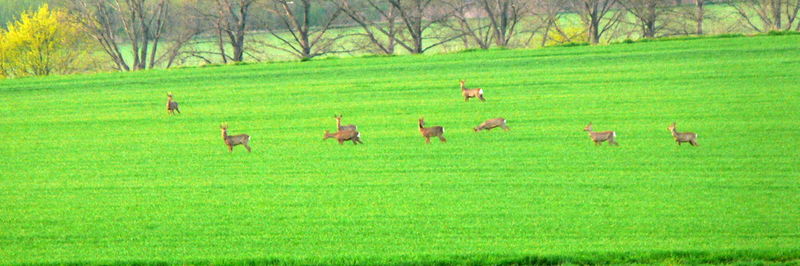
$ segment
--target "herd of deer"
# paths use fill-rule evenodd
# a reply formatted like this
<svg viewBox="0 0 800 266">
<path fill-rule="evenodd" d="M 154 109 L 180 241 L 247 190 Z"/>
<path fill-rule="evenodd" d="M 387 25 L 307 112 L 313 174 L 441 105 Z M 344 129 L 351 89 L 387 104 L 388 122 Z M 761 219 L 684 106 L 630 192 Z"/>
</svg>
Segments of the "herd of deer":
<svg viewBox="0 0 800 266">
<path fill-rule="evenodd" d="M 337 130 L 334 134 L 325 129 L 323 140 L 334 138 L 341 144 L 347 141 L 352 141 L 354 145 L 363 144 L 360 138 L 361 134 L 357 131 L 357 126 L 352 124 L 346 125 L 341 125 L 342 115 L 334 115 L 337 122 Z M 228 135 L 227 131 L 228 125 L 223 123 L 220 127 L 222 132 L 222 137 L 229 151 L 232 152 L 234 146 L 241 145 L 246 148 L 248 152 L 252 151 L 249 145 L 250 136 L 246 134 L 234 135 Z M 590 138 L 597 146 L 607 141 L 611 145 L 619 145 L 616 141 L 616 132 L 612 131 L 595 132 L 592 128 L 591 121 L 584 129 L 588 134 Z M 424 118 L 420 118 L 418 126 L 420 132 L 425 139 L 426 143 L 430 143 L 430 137 L 438 137 L 441 142 L 447 141 L 443 135 L 445 131 L 442 126 L 425 127 Z M 697 139 L 698 134 L 691 132 L 677 132 L 674 122 L 668 128 L 678 145 L 682 143 L 687 142 L 694 146 L 698 146 Z M 506 123 L 506 119 L 502 118 L 494 118 L 486 121 L 472 129 L 476 132 L 483 130 L 489 130 L 499 127 L 506 131 L 510 130 Z M 479 88 L 469 89 L 465 87 L 465 81 L 460 79 L 461 91 L 466 102 L 471 98 L 477 98 L 485 102 L 483 89 Z M 168 114 L 173 115 L 177 112 L 180 114 L 178 103 L 174 101 L 172 93 L 168 93 L 167 108 Z"/>
</svg>

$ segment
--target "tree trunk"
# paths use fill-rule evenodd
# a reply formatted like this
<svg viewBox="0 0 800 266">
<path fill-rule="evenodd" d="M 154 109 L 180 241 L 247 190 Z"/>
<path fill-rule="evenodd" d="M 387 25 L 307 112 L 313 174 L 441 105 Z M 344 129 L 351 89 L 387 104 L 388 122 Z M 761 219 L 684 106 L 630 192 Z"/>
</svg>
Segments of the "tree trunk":
<svg viewBox="0 0 800 266">
<path fill-rule="evenodd" d="M 599 21 L 592 18 L 588 26 L 588 38 L 590 43 L 594 45 L 599 43 L 600 39 L 599 38 Z"/>
<path fill-rule="evenodd" d="M 234 43 L 234 56 L 233 60 L 237 62 L 243 61 L 244 50 L 245 38 L 246 23 L 248 14 L 247 9 L 249 4 L 242 2 L 239 7 L 238 14 L 238 18 L 236 26 L 236 37 Z"/>
<path fill-rule="evenodd" d="M 217 30 L 218 40 L 218 49 L 219 49 L 223 64 L 227 64 L 227 58 L 225 48 L 225 44 L 223 40 L 222 26 L 218 26 Z"/>
<path fill-rule="evenodd" d="M 782 0 L 772 0 L 771 4 L 772 4 L 773 19 L 774 21 L 773 26 L 774 24 L 773 30 L 781 31 L 782 27 Z"/>
<path fill-rule="evenodd" d="M 696 6 L 696 14 L 695 16 L 697 24 L 697 28 L 696 31 L 697 35 L 703 35 L 704 33 L 703 26 L 705 14 L 704 5 L 705 0 L 695 0 Z"/>
</svg>

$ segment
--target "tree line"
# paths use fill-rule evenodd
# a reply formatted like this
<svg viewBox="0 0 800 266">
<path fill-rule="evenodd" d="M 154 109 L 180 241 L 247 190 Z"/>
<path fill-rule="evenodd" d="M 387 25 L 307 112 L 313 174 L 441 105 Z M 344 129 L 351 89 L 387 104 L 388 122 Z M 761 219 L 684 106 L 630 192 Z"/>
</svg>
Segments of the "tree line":
<svg viewBox="0 0 800 266">
<path fill-rule="evenodd" d="M 785 31 L 800 31 L 800 0 L 452 0 L 37 0 L 17 0 L 1 12 L 9 13 L 16 6 L 46 4 L 37 10 L 23 11 L 0 32 L 0 77 L 12 77 L 109 70 L 130 71 L 154 68 L 166 68 L 198 62 L 223 63 L 269 60 L 270 54 L 281 53 L 303 60 L 334 54 L 419 54 L 448 47 L 463 49 L 489 49 L 493 47 L 530 47 L 572 43 L 600 44 L 614 40 L 709 34 L 708 25 L 715 24 L 712 33 Z M 710 5 L 726 12 L 709 12 Z"/>
</svg>

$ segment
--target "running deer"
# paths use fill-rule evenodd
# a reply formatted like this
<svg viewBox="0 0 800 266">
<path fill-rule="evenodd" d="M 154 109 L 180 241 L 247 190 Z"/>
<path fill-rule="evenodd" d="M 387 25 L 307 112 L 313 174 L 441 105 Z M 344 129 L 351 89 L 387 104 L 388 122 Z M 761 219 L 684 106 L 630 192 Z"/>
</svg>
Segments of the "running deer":
<svg viewBox="0 0 800 266">
<path fill-rule="evenodd" d="M 180 115 L 180 111 L 178 107 L 178 103 L 174 101 L 173 100 L 173 95 L 170 93 L 168 93 L 168 100 L 166 105 L 168 114 L 173 115 L 176 110 Z"/>
<path fill-rule="evenodd" d="M 465 82 L 464 80 L 460 80 L 460 82 L 462 93 L 465 99 L 465 102 L 469 100 L 471 98 L 479 98 L 481 101 L 485 101 L 485 98 L 483 96 L 483 90 L 480 88 L 471 89 L 467 89 L 465 86 Z"/>
<path fill-rule="evenodd" d="M 502 128 L 506 131 L 510 130 L 506 124 L 506 119 L 502 118 L 493 118 L 495 119 L 490 119 L 482 123 L 477 127 L 474 128 L 474 131 L 477 132 L 483 130 L 490 130 L 497 127 L 501 127 Z"/>
<path fill-rule="evenodd" d="M 356 131 L 357 129 L 357 127 L 356 126 L 352 124 L 343 126 L 341 124 L 342 115 L 335 115 L 334 118 L 336 119 L 337 123 L 337 127 L 339 131 L 349 130 Z"/>
<path fill-rule="evenodd" d="M 592 129 L 592 123 L 590 122 L 583 130 L 588 132 L 590 138 L 594 141 L 595 145 L 601 145 L 602 142 L 607 141 L 608 141 L 609 145 L 620 145 L 615 141 L 616 133 L 613 131 L 594 132 Z"/>
<path fill-rule="evenodd" d="M 444 128 L 440 126 L 435 126 L 427 128 L 424 127 L 424 118 L 420 118 L 419 121 L 419 131 L 421 132 L 422 136 L 426 138 L 426 143 L 430 143 L 430 138 L 433 137 L 437 137 L 439 138 L 441 142 L 446 142 L 446 139 L 442 136 L 444 132 Z"/>
<path fill-rule="evenodd" d="M 224 141 L 230 152 L 232 152 L 233 147 L 237 145 L 242 145 L 246 148 L 248 152 L 251 152 L 251 149 L 249 145 L 250 135 L 244 134 L 229 136 L 227 132 L 228 125 L 223 123 L 220 127 L 222 132 L 222 137 Z"/>
<path fill-rule="evenodd" d="M 335 133 L 330 133 L 325 129 L 323 141 L 330 138 L 335 138 L 341 146 L 345 141 L 352 141 L 354 145 L 363 144 L 363 143 L 360 139 L 360 132 L 353 130 L 342 130 Z"/>
<path fill-rule="evenodd" d="M 682 142 L 688 142 L 693 146 L 699 146 L 696 140 L 697 140 L 698 135 L 696 133 L 692 132 L 677 132 L 676 128 L 676 124 L 674 121 L 673 124 L 668 127 L 668 128 L 678 145 L 681 145 Z"/>
</svg>

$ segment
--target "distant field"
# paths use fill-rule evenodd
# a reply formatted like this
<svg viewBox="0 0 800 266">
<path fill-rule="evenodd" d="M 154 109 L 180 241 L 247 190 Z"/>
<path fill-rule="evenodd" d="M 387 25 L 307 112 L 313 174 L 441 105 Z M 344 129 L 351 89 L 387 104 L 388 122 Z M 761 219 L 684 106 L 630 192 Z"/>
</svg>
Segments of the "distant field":
<svg viewBox="0 0 800 266">
<path fill-rule="evenodd" d="M 451 263 L 683 263 L 800 262 L 800 133 L 800 35 L 688 40 L 530 50 L 498 50 L 440 55 L 360 58 L 35 78 L 0 81 L 0 221 L 0 263 L 330 263 L 334 264 Z M 322 141 L 323 130 L 334 130 L 336 113 L 344 114 L 344 123 L 358 125 L 365 145 Z M 239 147 L 229 154 L 220 137 L 219 123 L 228 122 L 232 134 L 251 134 L 252 154 Z M 591 120 L 597 130 L 616 130 L 620 147 L 594 146 L 582 128 Z M 417 129 L 417 119 L 424 116 L 430 125 L 444 125 L 448 142 L 425 144 Z M 679 130 L 698 132 L 700 147 L 676 146 L 666 127 L 676 121 Z M 505 116 L 512 131 L 472 132 L 472 128 L 485 119 Z M 485 89 L 487 102 L 462 101 L 457 80 Z M 174 92 L 184 114 L 168 117 L 164 110 L 166 91 Z"/>
</svg>

